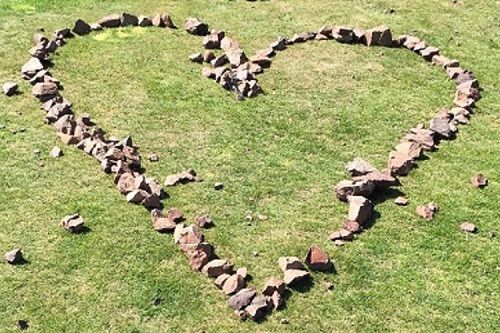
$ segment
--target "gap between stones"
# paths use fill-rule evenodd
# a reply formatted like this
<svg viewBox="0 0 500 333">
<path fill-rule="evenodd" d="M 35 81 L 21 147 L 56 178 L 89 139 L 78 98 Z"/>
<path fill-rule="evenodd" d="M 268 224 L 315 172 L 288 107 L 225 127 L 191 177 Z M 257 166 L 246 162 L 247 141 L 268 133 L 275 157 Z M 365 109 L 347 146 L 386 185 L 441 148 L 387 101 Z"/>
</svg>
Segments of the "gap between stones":
<svg viewBox="0 0 500 333">
<path fill-rule="evenodd" d="M 50 55 L 76 34 L 82 36 L 101 29 L 129 26 L 153 27 L 177 29 L 169 14 L 158 14 L 153 18 L 125 13 L 110 15 L 91 25 L 80 19 L 75 22 L 73 29 L 65 28 L 55 31 L 50 40 L 39 30 L 34 37 L 35 46 L 29 50 L 31 58 L 22 68 L 23 77 L 33 85 L 32 93 L 43 103 L 41 107 L 45 112 L 45 123 L 52 125 L 63 142 L 68 145 L 74 145 L 99 161 L 104 172 L 114 175 L 114 181 L 118 189 L 131 203 L 140 204 L 150 211 L 153 227 L 157 232 L 173 232 L 174 241 L 186 256 L 193 271 L 201 271 L 206 275 L 215 279 L 214 284 L 230 297 L 228 302 L 239 318 L 260 321 L 274 309 L 281 309 L 289 292 L 288 287 L 307 286 L 310 282 L 310 275 L 299 258 L 293 257 L 280 257 L 278 263 L 284 274 L 283 280 L 275 277 L 269 279 L 260 294 L 255 288 L 246 288 L 248 273 L 245 267 L 234 269 L 234 265 L 227 260 L 217 258 L 212 245 L 206 242 L 199 228 L 211 225 L 210 216 L 199 216 L 196 225 L 185 226 L 182 212 L 173 208 L 163 215 L 161 201 L 168 196 L 157 180 L 146 176 L 141 164 L 141 157 L 130 136 L 122 140 L 112 137 L 106 138 L 104 132 L 85 113 L 75 119 L 71 103 L 60 95 L 60 82 L 50 74 L 49 68 L 52 64 Z M 237 42 L 220 30 L 209 30 L 208 25 L 195 18 L 187 18 L 184 29 L 190 34 L 203 37 L 202 44 L 206 49 L 205 54 L 195 53 L 188 58 L 197 63 L 210 63 L 212 67 L 203 67 L 202 75 L 214 80 L 224 88 L 235 92 L 239 100 L 255 97 L 262 90 L 256 77 L 271 67 L 271 57 L 297 43 L 332 40 L 342 43 L 356 43 L 368 46 L 402 47 L 445 69 L 449 78 L 457 83 L 452 109 L 444 108 L 431 120 L 428 130 L 422 123 L 413 128 L 390 153 L 386 168 L 380 171 L 358 157 L 345 167 L 352 179 L 342 181 L 334 187 L 338 199 L 349 204 L 348 216 L 341 229 L 330 234 L 329 238 L 339 246 L 353 239 L 373 222 L 374 204 L 370 199 L 384 200 L 388 189 L 401 185 L 396 176 L 406 176 L 425 152 L 432 152 L 441 140 L 453 140 L 458 126 L 467 124 L 476 102 L 480 99 L 479 84 L 473 73 L 460 67 L 459 62 L 440 55 L 440 51 L 414 36 L 403 35 L 393 39 L 390 27 L 382 26 L 367 30 L 338 26 L 324 26 L 317 32 L 302 32 L 289 39 L 281 37 L 248 59 Z M 312 245 L 303 261 L 312 270 L 335 272 L 334 266 L 328 255 L 316 245 Z M 174 175 L 167 176 L 165 187 L 198 180 L 193 169 Z M 77 233 L 83 230 L 84 220 L 76 214 L 64 217 L 61 223 L 69 232 Z M 422 218 L 431 219 L 439 207 L 432 203 L 427 206 L 418 206 L 417 212 Z M 8 262 L 14 263 L 23 256 L 19 249 L 9 252 Z M 395 202 L 404 205 L 408 200 L 400 197 Z M 222 55 L 216 55 L 214 50 L 223 49 Z M 7 90 L 11 93 L 12 85 Z"/>
</svg>

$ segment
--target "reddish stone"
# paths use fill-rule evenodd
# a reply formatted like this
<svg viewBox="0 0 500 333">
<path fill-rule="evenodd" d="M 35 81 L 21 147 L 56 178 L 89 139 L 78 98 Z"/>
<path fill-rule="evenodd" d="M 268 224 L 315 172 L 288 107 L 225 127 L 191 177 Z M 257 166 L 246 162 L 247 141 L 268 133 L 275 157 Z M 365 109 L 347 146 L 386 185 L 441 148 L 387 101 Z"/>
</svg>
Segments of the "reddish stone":
<svg viewBox="0 0 500 333">
<path fill-rule="evenodd" d="M 307 255 L 304 261 L 309 268 L 313 270 L 322 271 L 327 271 L 333 269 L 333 264 L 327 254 L 320 248 L 316 245 L 312 245 L 309 250 Z"/>
</svg>

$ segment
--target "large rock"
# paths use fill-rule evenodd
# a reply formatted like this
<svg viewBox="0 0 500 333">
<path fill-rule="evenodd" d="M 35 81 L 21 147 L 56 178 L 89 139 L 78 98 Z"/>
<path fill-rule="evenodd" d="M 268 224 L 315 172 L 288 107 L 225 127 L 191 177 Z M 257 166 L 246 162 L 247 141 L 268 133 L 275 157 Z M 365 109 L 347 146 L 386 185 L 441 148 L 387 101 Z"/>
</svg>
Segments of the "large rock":
<svg viewBox="0 0 500 333">
<path fill-rule="evenodd" d="M 354 39 L 353 36 L 353 29 L 348 27 L 340 26 L 335 26 L 332 28 L 332 32 L 331 34 L 334 39 L 339 42 L 344 43 L 352 43 Z"/>
<path fill-rule="evenodd" d="M 349 196 L 356 195 L 368 197 L 374 192 L 375 188 L 375 183 L 369 180 L 361 181 L 344 180 L 338 183 L 334 188 L 337 198 L 342 201 L 347 201 Z"/>
<path fill-rule="evenodd" d="M 158 209 L 162 207 L 160 199 L 158 195 L 154 194 L 151 194 L 147 193 L 149 194 L 141 203 L 141 205 L 148 209 Z"/>
<path fill-rule="evenodd" d="M 202 45 L 207 49 L 219 49 L 221 40 L 225 37 L 225 33 L 222 31 L 217 30 L 213 30 L 212 32 L 204 37 L 202 41 Z"/>
<path fill-rule="evenodd" d="M 90 33 L 91 29 L 91 26 L 87 23 L 84 21 L 80 19 L 78 19 L 75 23 L 75 24 L 72 30 L 74 33 L 81 36 Z"/>
<path fill-rule="evenodd" d="M 254 288 L 247 288 L 241 290 L 234 295 L 229 298 L 228 302 L 231 307 L 235 310 L 242 310 L 248 306 L 252 301 L 256 295 L 256 289 Z"/>
<path fill-rule="evenodd" d="M 127 13 L 122 13 L 120 16 L 120 25 L 124 27 L 127 26 L 137 26 L 138 24 L 138 17 L 134 15 Z"/>
<path fill-rule="evenodd" d="M 22 250 L 18 248 L 16 249 L 15 249 L 6 253 L 5 252 L 4 259 L 10 264 L 19 264 L 23 262 L 24 260 L 23 255 L 21 251 Z"/>
<path fill-rule="evenodd" d="M 43 98 L 48 96 L 52 97 L 57 95 L 58 93 L 58 88 L 57 84 L 53 83 L 38 83 L 33 86 L 32 91 L 33 95 L 34 95 L 39 98 Z"/>
<path fill-rule="evenodd" d="M 261 295 L 254 297 L 254 298 L 251 303 L 245 310 L 246 313 L 248 317 L 252 318 L 254 321 L 258 321 L 262 319 L 266 314 L 267 313 L 268 305 L 266 297 L 262 295 Z"/>
<path fill-rule="evenodd" d="M 367 162 L 360 158 L 355 158 L 353 161 L 349 162 L 346 166 L 346 170 L 352 177 L 360 176 L 373 172 L 377 171 L 377 169 L 375 168 Z"/>
<path fill-rule="evenodd" d="M 420 158 L 422 155 L 423 150 L 420 144 L 416 143 L 417 142 L 405 141 L 407 142 L 402 142 L 396 146 L 395 150 L 403 154 L 409 158 L 413 160 Z"/>
<path fill-rule="evenodd" d="M 115 28 L 120 26 L 121 22 L 121 15 L 117 14 L 112 14 L 110 15 L 105 17 L 101 19 L 97 22 L 101 27 L 106 28 Z"/>
<path fill-rule="evenodd" d="M 375 45 L 381 46 L 392 47 L 392 35 L 389 27 L 385 26 L 379 26 L 365 31 L 366 46 L 377 46 Z"/>
<path fill-rule="evenodd" d="M 44 66 L 38 58 L 34 57 L 33 56 L 30 60 L 23 65 L 21 70 L 23 74 L 30 78 L 36 75 L 37 73 L 45 68 Z"/>
<path fill-rule="evenodd" d="M 203 268 L 202 271 L 207 276 L 215 278 L 223 274 L 233 274 L 233 264 L 226 260 L 220 259 L 214 259 L 206 264 Z"/>
<path fill-rule="evenodd" d="M 61 221 L 61 226 L 65 228 L 67 230 L 72 233 L 78 233 L 82 231 L 84 227 L 84 221 L 82 217 L 78 214 L 72 214 L 74 215 L 69 215 L 64 217 Z"/>
<path fill-rule="evenodd" d="M 138 17 L 138 26 L 143 27 L 148 27 L 153 25 L 152 20 L 148 17 L 142 15 Z"/>
<path fill-rule="evenodd" d="M 245 281 L 243 277 L 238 274 L 234 274 L 229 277 L 225 282 L 222 288 L 223 292 L 227 295 L 232 295 L 236 293 L 245 287 Z"/>
<path fill-rule="evenodd" d="M 284 281 L 287 286 L 289 286 L 296 285 L 305 280 L 311 275 L 308 271 L 299 269 L 289 269 L 284 272 Z"/>
<path fill-rule="evenodd" d="M 333 269 L 333 264 L 327 254 L 320 248 L 316 245 L 312 245 L 309 250 L 304 261 L 307 266 L 312 270 L 323 271 L 328 271 Z"/>
<path fill-rule="evenodd" d="M 148 197 L 150 196 L 150 194 L 144 190 L 133 190 L 127 194 L 127 201 L 131 203 L 140 204 Z"/>
<path fill-rule="evenodd" d="M 372 202 L 366 198 L 361 196 L 349 196 L 349 205 L 348 220 L 353 221 L 357 221 L 360 225 L 364 225 L 373 215 L 374 206 Z"/>
<path fill-rule="evenodd" d="M 400 185 L 399 181 L 394 177 L 388 174 L 380 172 L 376 171 L 378 172 L 373 172 L 362 176 L 358 176 L 353 178 L 353 181 L 370 181 L 374 183 L 377 190 L 386 190 L 391 187 Z"/>
<path fill-rule="evenodd" d="M 291 269 L 303 269 L 304 267 L 302 263 L 299 258 L 295 257 L 280 257 L 278 260 L 278 264 L 282 271 L 285 271 Z"/>
<path fill-rule="evenodd" d="M 2 90 L 6 96 L 11 96 L 17 93 L 19 88 L 17 83 L 11 82 L 7 82 L 2 85 Z"/>
<path fill-rule="evenodd" d="M 391 173 L 397 175 L 404 176 L 408 174 L 412 168 L 414 164 L 413 159 L 405 154 L 398 151 L 391 151 L 389 155 L 387 166 Z"/>
<path fill-rule="evenodd" d="M 449 121 L 448 120 L 441 117 L 434 117 L 431 121 L 430 126 L 430 130 L 436 133 L 440 136 L 444 138 L 450 138 L 451 134 L 451 130 L 450 128 Z"/>
<path fill-rule="evenodd" d="M 190 244 L 201 244 L 204 240 L 204 236 L 196 225 L 192 225 L 187 227 L 183 224 L 178 224 L 174 231 L 174 240 L 175 244 L 185 245 Z"/>
<path fill-rule="evenodd" d="M 247 62 L 248 60 L 243 50 L 239 48 L 231 48 L 226 51 L 226 55 L 229 62 L 232 67 L 238 67 Z"/>
<path fill-rule="evenodd" d="M 151 212 L 151 217 L 153 228 L 154 230 L 159 232 L 161 233 L 174 231 L 177 225 L 175 222 L 168 218 L 164 216 L 162 212 L 158 209 L 153 209 Z"/>
<path fill-rule="evenodd" d="M 200 21 L 196 18 L 187 18 L 185 21 L 185 28 L 188 33 L 195 35 L 204 36 L 208 34 L 208 25 Z"/>
<path fill-rule="evenodd" d="M 227 36 L 225 36 L 221 39 L 220 44 L 221 49 L 227 52 L 232 49 L 236 49 L 240 48 L 239 43 L 233 39 Z"/>
<path fill-rule="evenodd" d="M 286 287 L 286 284 L 281 280 L 275 277 L 271 277 L 266 283 L 261 293 L 267 296 L 271 296 L 275 293 L 273 292 L 277 292 L 281 295 L 284 295 Z"/>
<path fill-rule="evenodd" d="M 190 268 L 194 271 L 200 271 L 211 259 L 213 255 L 213 247 L 207 243 L 203 242 L 198 244 L 188 244 L 180 245 L 181 249 L 187 257 L 189 261 Z"/>
</svg>

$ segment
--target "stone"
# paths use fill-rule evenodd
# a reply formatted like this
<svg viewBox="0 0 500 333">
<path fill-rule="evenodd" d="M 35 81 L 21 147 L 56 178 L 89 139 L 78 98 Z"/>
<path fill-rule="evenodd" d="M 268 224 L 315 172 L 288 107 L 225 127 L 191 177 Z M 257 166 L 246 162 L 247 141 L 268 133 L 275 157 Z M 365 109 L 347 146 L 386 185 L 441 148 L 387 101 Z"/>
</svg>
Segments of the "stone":
<svg viewBox="0 0 500 333">
<path fill-rule="evenodd" d="M 197 225 L 201 228 L 209 228 L 213 227 L 214 224 L 213 224 L 212 220 L 209 215 L 205 214 L 197 217 L 195 220 L 196 225 Z"/>
<path fill-rule="evenodd" d="M 283 296 L 279 293 L 276 290 L 273 294 L 273 295 L 266 297 L 267 303 L 272 305 L 274 309 L 281 309 L 284 304 Z"/>
<path fill-rule="evenodd" d="M 21 70 L 23 74 L 29 77 L 33 77 L 38 72 L 44 69 L 45 68 L 44 66 L 38 58 L 34 57 L 33 56 L 30 60 L 23 65 Z"/>
<path fill-rule="evenodd" d="M 471 180 L 472 185 L 477 188 L 482 188 L 487 186 L 488 184 L 488 180 L 482 173 L 478 173 L 474 175 Z"/>
<path fill-rule="evenodd" d="M 103 29 L 103 28 L 99 23 L 95 22 L 96 23 L 91 23 L 90 26 L 92 31 L 98 31 Z"/>
<path fill-rule="evenodd" d="M 29 325 L 27 321 L 25 320 L 18 320 L 16 324 L 17 328 L 20 330 L 27 330 L 29 327 Z"/>
<path fill-rule="evenodd" d="M 360 233 L 363 229 L 359 222 L 355 221 L 350 221 L 348 220 L 344 222 L 343 227 L 344 229 L 349 231 L 353 233 Z"/>
<path fill-rule="evenodd" d="M 231 48 L 224 52 L 225 53 L 231 66 L 234 67 L 238 67 L 244 64 L 248 61 L 248 59 L 244 52 L 241 48 Z"/>
<path fill-rule="evenodd" d="M 451 134 L 450 126 L 448 120 L 444 119 L 440 117 L 434 117 L 431 121 L 430 126 L 430 130 L 431 130 L 436 133 L 441 137 L 446 138 L 450 138 Z"/>
<path fill-rule="evenodd" d="M 310 276 L 310 273 L 307 271 L 299 269 L 289 269 L 284 272 L 284 281 L 287 286 L 291 286 L 296 285 L 305 280 Z"/>
<path fill-rule="evenodd" d="M 164 186 L 174 186 L 181 183 L 183 184 L 197 180 L 195 171 L 191 169 L 188 170 L 174 175 L 171 175 L 167 176 Z"/>
<path fill-rule="evenodd" d="M 203 267 L 202 272 L 209 277 L 215 278 L 223 274 L 232 274 L 233 272 L 233 264 L 226 260 L 220 259 L 215 259 L 209 262 Z"/>
<path fill-rule="evenodd" d="M 285 292 L 286 288 L 286 284 L 281 280 L 275 277 L 271 277 L 266 283 L 262 291 L 262 294 L 266 296 L 271 296 L 276 292 L 283 296 Z"/>
<path fill-rule="evenodd" d="M 391 187 L 395 186 L 399 186 L 399 182 L 396 178 L 391 175 L 377 171 L 361 176 L 353 177 L 353 181 L 370 181 L 374 183 L 376 190 L 386 190 Z"/>
<path fill-rule="evenodd" d="M 18 92 L 18 88 L 19 88 L 18 84 L 13 82 L 7 82 L 2 85 L 2 90 L 6 96 L 12 96 Z"/>
<path fill-rule="evenodd" d="M 398 151 L 391 151 L 388 159 L 387 166 L 391 173 L 395 175 L 406 176 L 410 172 L 414 165 L 413 159 L 405 154 Z"/>
<path fill-rule="evenodd" d="M 160 210 L 158 209 L 153 209 L 151 212 L 151 216 L 153 228 L 156 231 L 161 233 L 174 231 L 176 227 L 177 226 L 175 222 L 168 218 L 164 216 Z"/>
<path fill-rule="evenodd" d="M 366 198 L 362 196 L 350 196 L 348 200 L 349 204 L 348 220 L 353 221 L 357 221 L 361 225 L 363 225 L 373 216 L 374 206 L 372 202 Z"/>
<path fill-rule="evenodd" d="M 316 245 L 312 245 L 309 250 L 304 261 L 307 266 L 312 270 L 321 271 L 328 271 L 333 269 L 333 264 L 328 256 L 321 248 Z"/>
<path fill-rule="evenodd" d="M 259 219 L 257 220 L 264 222 L 268 220 L 268 216 L 259 214 L 257 218 Z"/>
<path fill-rule="evenodd" d="M 412 160 L 418 159 L 422 156 L 423 150 L 420 144 L 413 142 L 409 141 L 405 141 L 398 144 L 395 148 L 397 152 L 401 153 L 405 156 Z"/>
<path fill-rule="evenodd" d="M 201 53 L 194 53 L 196 54 L 192 54 L 189 56 L 189 60 L 196 63 L 200 63 L 200 65 L 203 61 L 203 57 Z"/>
<path fill-rule="evenodd" d="M 245 311 L 247 315 L 255 321 L 259 321 L 260 320 L 265 316 L 268 305 L 267 300 L 264 296 L 260 295 L 255 297 L 254 298 L 250 305 L 246 307 Z"/>
<path fill-rule="evenodd" d="M 236 293 L 245 287 L 245 281 L 243 277 L 237 274 L 234 274 L 229 277 L 225 282 L 222 289 L 225 295 L 232 295 Z"/>
<path fill-rule="evenodd" d="M 349 196 L 358 195 L 368 197 L 374 192 L 375 188 L 375 183 L 369 180 L 361 181 L 344 180 L 339 183 L 335 186 L 334 190 L 338 199 L 342 201 L 347 201 Z"/>
<path fill-rule="evenodd" d="M 225 36 L 221 39 L 220 44 L 220 46 L 222 50 L 227 53 L 229 50 L 234 49 L 239 49 L 240 47 L 238 42 L 231 38 L 227 36 Z"/>
<path fill-rule="evenodd" d="M 346 165 L 346 171 L 353 177 L 365 175 L 369 173 L 377 171 L 377 169 L 375 168 L 367 162 L 362 159 L 358 157 Z"/>
<path fill-rule="evenodd" d="M 340 26 L 336 26 L 336 25 L 332 28 L 332 32 L 331 34 L 333 38 L 337 41 L 341 43 L 352 43 L 354 38 L 353 37 L 353 29 L 348 27 Z"/>
<path fill-rule="evenodd" d="M 75 23 L 73 28 L 72 31 L 76 34 L 80 36 L 82 36 L 88 34 L 92 30 L 90 25 L 84 21 L 80 19 L 78 19 Z"/>
<path fill-rule="evenodd" d="M 448 76 L 450 80 L 453 80 L 457 78 L 460 74 L 464 73 L 464 70 L 461 68 L 457 66 L 458 67 L 450 67 L 446 68 L 446 71 Z"/>
<path fill-rule="evenodd" d="M 224 184 L 220 182 L 214 184 L 214 189 L 217 190 L 222 190 L 224 188 Z"/>
<path fill-rule="evenodd" d="M 227 56 L 224 54 L 221 55 L 216 57 L 210 61 L 213 67 L 219 67 L 225 65 L 228 61 Z"/>
<path fill-rule="evenodd" d="M 213 255 L 213 250 L 214 252 L 213 246 L 207 243 L 203 242 L 198 244 L 184 244 L 180 245 L 181 249 L 187 257 L 189 261 L 190 268 L 194 271 L 200 271 L 211 259 Z"/>
<path fill-rule="evenodd" d="M 430 221 L 434 218 L 434 214 L 427 206 L 421 205 L 416 208 L 417 215 L 429 221 Z"/>
<path fill-rule="evenodd" d="M 162 205 L 159 196 L 155 194 L 151 194 L 147 193 L 149 194 L 141 203 L 141 205 L 149 209 L 154 208 L 158 209 L 162 207 Z"/>
<path fill-rule="evenodd" d="M 245 288 L 247 289 L 242 289 L 234 295 L 229 298 L 228 302 L 231 307 L 235 310 L 242 310 L 252 303 L 252 301 L 256 295 L 256 289 L 254 288 Z"/>
<path fill-rule="evenodd" d="M 221 274 L 223 275 L 219 275 L 214 281 L 214 284 L 218 287 L 216 288 L 222 289 L 224 285 L 224 284 L 231 275 L 229 274 Z"/>
<path fill-rule="evenodd" d="M 311 32 L 302 32 L 304 33 L 295 34 L 292 37 L 288 42 L 290 44 L 297 43 L 301 43 L 314 39 L 316 34 Z"/>
<path fill-rule="evenodd" d="M 21 249 L 17 248 L 16 248 L 4 254 L 4 260 L 6 260 L 9 264 L 16 265 L 14 264 L 19 264 L 25 261 Z"/>
<path fill-rule="evenodd" d="M 33 86 L 32 92 L 33 94 L 34 95 L 39 98 L 45 98 L 48 96 L 51 98 L 56 95 L 58 94 L 58 88 L 57 84 L 53 83 L 38 83 Z"/>
<path fill-rule="evenodd" d="M 365 31 L 364 29 L 360 27 L 357 27 L 353 29 L 353 42 L 357 43 L 366 44 Z"/>
<path fill-rule="evenodd" d="M 463 108 L 470 108 L 474 106 L 474 104 L 480 97 L 479 91 L 473 88 L 471 89 L 457 90 L 455 94 L 455 97 L 453 102 L 455 106 Z"/>
<path fill-rule="evenodd" d="M 131 203 L 140 204 L 149 196 L 150 196 L 150 194 L 143 190 L 133 190 L 127 194 L 127 201 Z"/>
<path fill-rule="evenodd" d="M 236 270 L 236 274 L 241 276 L 244 279 L 246 279 L 248 275 L 248 271 L 246 267 L 241 267 Z"/>
<path fill-rule="evenodd" d="M 53 147 L 50 152 L 50 156 L 54 158 L 58 158 L 63 156 L 64 154 L 62 150 L 58 147 Z"/>
<path fill-rule="evenodd" d="M 394 201 L 395 204 L 400 206 L 404 206 L 408 205 L 409 201 L 408 199 L 402 196 L 398 196 L 400 197 L 397 197 Z"/>
<path fill-rule="evenodd" d="M 389 27 L 385 26 L 379 26 L 374 28 L 370 29 L 365 32 L 366 45 L 369 46 L 376 46 L 376 45 L 380 46 L 391 47 L 392 45 L 392 35 Z"/>
<path fill-rule="evenodd" d="M 477 231 L 477 227 L 473 224 L 468 222 L 465 222 L 460 225 L 460 229 L 467 232 L 474 233 Z"/>
<path fill-rule="evenodd" d="M 196 18 L 187 18 L 185 21 L 185 28 L 188 33 L 195 35 L 204 36 L 208 34 L 208 25 L 200 21 Z"/>
<path fill-rule="evenodd" d="M 97 22 L 101 27 L 106 28 L 115 28 L 120 26 L 121 22 L 121 16 L 118 14 L 112 14 L 101 19 Z"/>
<path fill-rule="evenodd" d="M 174 238 L 175 244 L 185 245 L 194 244 L 199 244 L 204 242 L 204 236 L 196 225 L 192 225 L 187 227 L 183 224 L 178 224 L 174 232 Z"/>
<path fill-rule="evenodd" d="M 292 269 L 299 270 L 304 268 L 303 264 L 302 263 L 299 258 L 295 257 L 280 257 L 278 260 L 278 264 L 282 271 L 284 271 Z"/>
<path fill-rule="evenodd" d="M 427 206 L 431 211 L 435 213 L 439 211 L 440 207 L 439 206 L 436 202 L 429 202 L 427 205 Z"/>
<path fill-rule="evenodd" d="M 220 35 L 216 33 L 214 34 L 211 33 L 203 37 L 202 44 L 205 49 L 219 49 L 220 47 L 220 43 L 221 39 L 225 36 L 222 36 L 220 39 Z"/>
<path fill-rule="evenodd" d="M 63 143 L 67 145 L 74 145 L 79 143 L 80 141 L 76 136 L 60 132 L 56 134 L 60 137 L 60 138 Z"/>
<path fill-rule="evenodd" d="M 286 49 L 286 45 L 287 43 L 286 39 L 282 37 L 278 37 L 278 39 L 274 42 L 270 44 L 270 46 L 273 50 L 278 51 L 282 51 Z"/>
<path fill-rule="evenodd" d="M 172 208 L 167 211 L 167 217 L 176 223 L 182 222 L 185 219 L 183 213 L 177 208 Z"/>
<path fill-rule="evenodd" d="M 137 25 L 141 27 L 149 27 L 153 25 L 153 24 L 152 20 L 148 17 L 142 15 L 138 17 L 138 20 Z"/>
<path fill-rule="evenodd" d="M 272 61 L 270 58 L 258 55 L 251 57 L 250 60 L 251 63 L 257 64 L 263 68 L 269 68 L 271 65 Z"/>
<path fill-rule="evenodd" d="M 335 241 L 334 239 L 334 243 L 336 246 L 340 246 L 339 247 L 344 245 L 344 242 L 342 240 L 338 239 L 336 239 Z"/>
<path fill-rule="evenodd" d="M 439 54 L 439 49 L 435 47 L 429 46 L 419 51 L 420 55 L 426 60 L 428 61 L 432 61 L 433 57 Z"/>
<path fill-rule="evenodd" d="M 122 13 L 120 16 L 120 24 L 122 27 L 129 26 L 137 26 L 138 24 L 138 17 L 134 15 L 127 13 Z"/>
<path fill-rule="evenodd" d="M 65 228 L 68 231 L 72 233 L 78 233 L 82 231 L 84 227 L 84 221 L 82 217 L 78 214 L 72 214 L 74 215 L 69 215 L 64 217 L 61 221 L 61 226 Z"/>
<path fill-rule="evenodd" d="M 258 56 L 267 57 L 272 57 L 276 54 L 274 49 L 270 47 L 256 51 L 256 53 Z"/>
<path fill-rule="evenodd" d="M 177 28 L 172 19 L 171 16 L 166 13 L 162 15 L 162 19 L 164 24 L 167 28 L 176 29 L 178 29 Z"/>
<path fill-rule="evenodd" d="M 158 13 L 157 16 L 156 14 L 152 20 L 152 25 L 156 27 L 165 27 L 165 23 L 164 23 L 162 15 Z"/>
</svg>

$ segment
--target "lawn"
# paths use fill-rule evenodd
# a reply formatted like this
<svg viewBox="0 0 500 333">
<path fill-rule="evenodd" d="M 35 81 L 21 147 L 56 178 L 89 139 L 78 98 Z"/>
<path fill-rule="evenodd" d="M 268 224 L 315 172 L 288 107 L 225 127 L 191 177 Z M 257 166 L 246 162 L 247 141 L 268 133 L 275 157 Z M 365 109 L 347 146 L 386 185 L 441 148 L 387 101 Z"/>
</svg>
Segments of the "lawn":
<svg viewBox="0 0 500 333">
<path fill-rule="evenodd" d="M 500 247 L 499 243 L 500 159 L 500 4 L 497 0 L 459 1 L 248 1 L 60 0 L 0 0 L 0 83 L 18 81 L 22 94 L 11 97 L 0 95 L 0 234 L 0 255 L 16 247 L 22 248 L 28 264 L 15 266 L 0 262 L 0 332 L 15 332 L 18 319 L 28 320 L 30 332 L 366 332 L 496 332 L 500 326 Z M 140 206 L 128 204 L 95 160 L 73 146 L 64 146 L 51 127 L 43 124 L 43 114 L 29 84 L 20 78 L 20 67 L 28 60 L 34 32 L 41 26 L 50 34 L 80 18 L 91 23 L 109 14 L 125 12 L 150 16 L 167 11 L 181 29 L 133 28 L 106 30 L 73 39 L 54 56 L 52 74 L 64 84 L 63 96 L 73 102 L 76 114 L 87 113 L 110 135 L 122 138 L 130 134 L 140 149 L 146 173 L 163 181 L 167 175 L 193 168 L 205 181 L 167 188 L 166 208 L 179 207 L 191 224 L 199 214 L 210 214 L 216 226 L 203 232 L 219 256 L 248 269 L 253 278 L 248 285 L 261 288 L 270 275 L 283 276 L 277 264 L 279 256 L 304 257 L 311 243 L 321 246 L 335 262 L 336 274 L 312 272 L 312 285 L 306 290 L 292 290 L 284 308 L 259 323 L 237 320 L 225 297 L 207 276 L 192 271 L 170 235 L 154 232 L 148 212 Z M 237 40 L 249 56 L 280 37 L 318 29 L 325 24 L 371 27 L 386 23 L 395 35 L 413 33 L 475 73 L 484 91 L 470 125 L 461 127 L 455 140 L 444 142 L 402 180 L 401 190 L 411 203 L 405 207 L 396 206 L 391 198 L 376 204 L 377 217 L 372 227 L 341 248 L 334 245 L 327 236 L 342 225 L 349 206 L 335 199 L 333 185 L 346 178 L 345 164 L 358 156 L 383 169 L 389 152 L 413 126 L 428 122 L 441 107 L 451 107 L 455 88 L 444 71 L 406 50 L 340 44 L 332 41 L 297 44 L 273 58 L 273 66 L 258 78 L 265 93 L 243 102 L 200 74 L 202 67 L 187 60 L 190 54 L 203 51 L 200 38 L 189 35 L 182 29 L 185 17 L 195 16 Z M 72 235 L 59 226 L 63 216 L 77 212 L 84 218 L 90 232 Z M 416 216 L 416 206 L 435 200 L 442 208 L 431 223 Z M 489 177 L 489 185 L 482 190 L 473 188 L 469 179 L 479 171 Z M 480 231 L 468 235 L 458 228 L 463 221 L 473 222 Z M 248 211 L 269 216 L 268 220 L 247 222 Z M 63 158 L 53 159 L 48 153 L 56 145 L 64 150 Z M 156 152 L 161 160 L 151 164 L 146 158 Z M 213 190 L 216 182 L 224 182 L 223 191 Z"/>
</svg>

